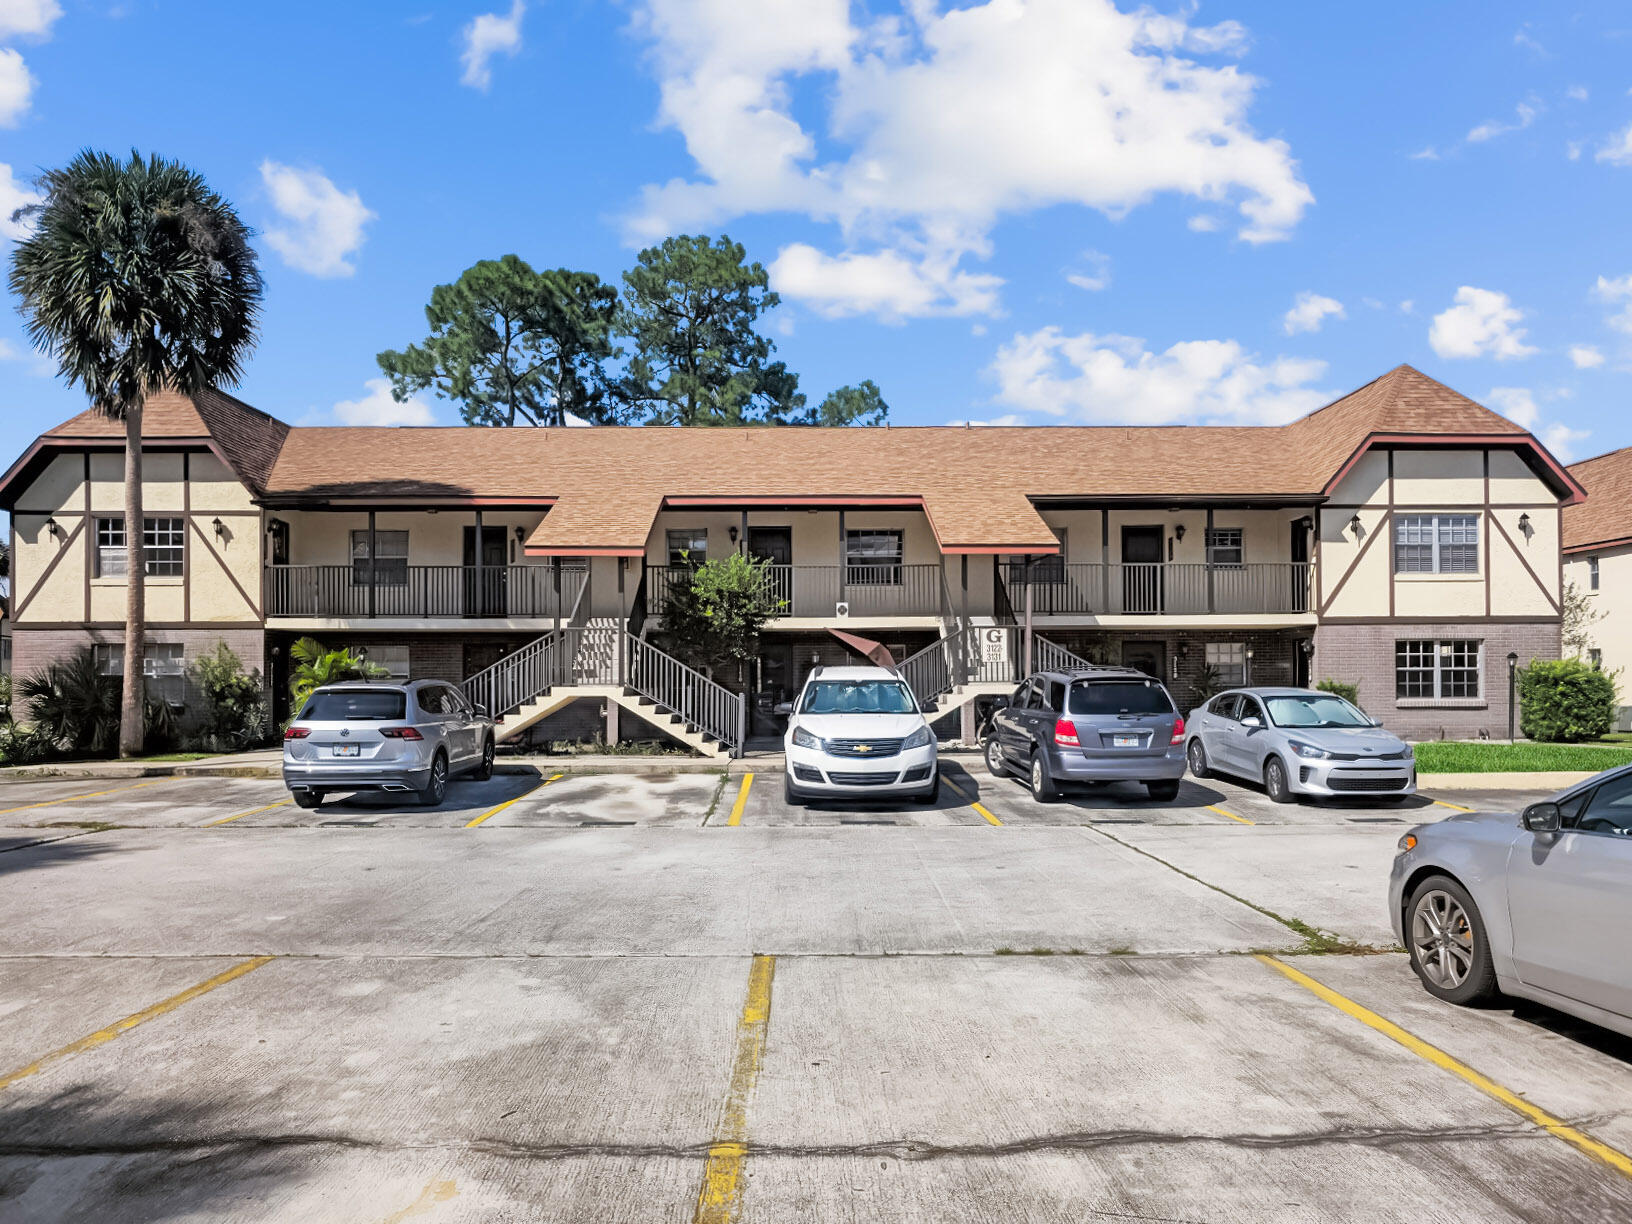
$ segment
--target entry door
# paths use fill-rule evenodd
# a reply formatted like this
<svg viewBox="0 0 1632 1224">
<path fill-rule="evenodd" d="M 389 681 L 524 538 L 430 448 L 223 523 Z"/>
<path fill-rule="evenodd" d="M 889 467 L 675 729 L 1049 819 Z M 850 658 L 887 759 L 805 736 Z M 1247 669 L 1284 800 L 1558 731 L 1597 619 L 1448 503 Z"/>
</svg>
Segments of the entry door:
<svg viewBox="0 0 1632 1224">
<path fill-rule="evenodd" d="M 760 736 L 779 736 L 786 730 L 781 721 L 774 713 L 775 705 L 790 701 L 797 695 L 793 674 L 793 648 L 791 644 L 767 644 L 762 641 L 759 665 L 759 684 L 754 696 L 752 734 Z"/>
<path fill-rule="evenodd" d="M 1290 560 L 1294 563 L 1291 575 L 1290 610 L 1297 612 L 1308 612 L 1309 571 L 1307 564 L 1309 557 L 1309 528 L 1301 520 L 1292 522 L 1290 540 Z"/>
<path fill-rule="evenodd" d="M 1165 642 L 1140 641 L 1123 641 L 1121 648 L 1121 661 L 1123 666 L 1136 669 L 1157 680 L 1165 682 L 1166 670 L 1166 646 Z"/>
<path fill-rule="evenodd" d="M 1122 530 L 1123 592 L 1123 610 L 1127 613 L 1160 613 L 1164 608 L 1163 559 L 1164 527 L 1159 526 L 1124 526 Z"/>
<path fill-rule="evenodd" d="M 774 594 L 786 604 L 783 615 L 792 615 L 793 586 L 791 526 L 776 527 L 750 527 L 748 534 L 748 552 L 751 557 L 764 561 L 778 568 L 771 571 L 771 588 Z"/>
<path fill-rule="evenodd" d="M 500 526 L 482 528 L 482 573 L 479 585 L 476 574 L 475 529 L 473 525 L 463 528 L 464 602 L 465 616 L 502 616 L 507 612 L 505 595 L 507 578 L 506 529 Z"/>
</svg>

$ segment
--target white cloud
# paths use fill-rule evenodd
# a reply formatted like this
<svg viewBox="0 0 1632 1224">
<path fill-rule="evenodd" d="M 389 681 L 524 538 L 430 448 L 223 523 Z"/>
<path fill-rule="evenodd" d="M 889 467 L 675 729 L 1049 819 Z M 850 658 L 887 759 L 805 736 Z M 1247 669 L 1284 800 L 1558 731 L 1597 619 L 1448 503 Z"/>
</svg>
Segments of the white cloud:
<svg viewBox="0 0 1632 1224">
<path fill-rule="evenodd" d="M 1621 166 L 1632 166 L 1632 124 L 1615 134 L 1599 147 L 1595 154 L 1595 160 Z"/>
<path fill-rule="evenodd" d="M 1430 160 L 1435 161 L 1440 160 L 1440 154 L 1434 146 L 1430 145 L 1408 155 L 1410 159 L 1417 160 Z"/>
<path fill-rule="evenodd" d="M 1540 413 L 1532 392 L 1528 388 L 1514 387 L 1494 387 L 1487 393 L 1486 400 L 1490 406 L 1527 430 L 1536 428 Z"/>
<path fill-rule="evenodd" d="M 35 80 L 18 51 L 0 48 L 0 127 L 15 127 L 30 107 Z"/>
<path fill-rule="evenodd" d="M 435 423 L 430 407 L 415 396 L 400 404 L 393 398 L 389 380 L 382 378 L 373 378 L 365 381 L 366 395 L 356 400 L 337 402 L 333 408 L 333 416 L 339 424 L 353 426 L 427 426 Z"/>
<path fill-rule="evenodd" d="M 1345 318 L 1347 314 L 1342 304 L 1335 299 L 1307 291 L 1303 291 L 1297 294 L 1293 305 L 1283 317 L 1283 330 L 1288 336 L 1302 332 L 1319 332 L 1326 317 Z"/>
<path fill-rule="evenodd" d="M 1577 455 L 1577 444 L 1590 436 L 1590 431 L 1574 429 L 1561 424 L 1553 424 L 1545 429 L 1541 436 L 1544 444 L 1557 458 L 1566 463 L 1572 461 Z"/>
<path fill-rule="evenodd" d="M 1003 427 L 1022 426 L 1028 424 L 1027 419 L 1019 414 L 1005 414 L 994 418 L 986 419 L 962 419 L 946 422 L 950 426 L 991 427 Z"/>
<path fill-rule="evenodd" d="M 1582 150 L 1582 142 L 1578 140 L 1566 141 L 1566 156 L 1568 160 L 1573 161 L 1579 160 Z"/>
<path fill-rule="evenodd" d="M 9 40 L 18 37 L 41 39 L 49 37 L 53 23 L 62 16 L 63 11 L 56 0 L 0 0 L 0 39 Z"/>
<path fill-rule="evenodd" d="M 783 248 L 768 269 L 772 287 L 782 295 L 802 302 L 829 319 L 870 312 L 890 321 L 932 315 L 966 315 L 996 311 L 997 290 L 1003 282 L 1000 277 L 957 271 L 954 258 L 932 255 L 915 261 L 894 249 L 865 254 L 847 252 L 833 257 L 805 243 L 795 243 Z"/>
<path fill-rule="evenodd" d="M 0 163 L 0 238 L 18 240 L 26 238 L 32 226 L 25 220 L 13 220 L 13 215 L 18 209 L 41 201 L 42 197 L 16 179 L 11 167 L 4 163 Z"/>
<path fill-rule="evenodd" d="M 1608 325 L 1618 331 L 1632 335 L 1632 273 L 1616 278 L 1598 277 L 1592 291 L 1594 297 L 1612 306 L 1619 305 L 1621 309 L 1606 318 Z"/>
<path fill-rule="evenodd" d="M 13 343 L 0 337 L 0 361 L 12 361 L 19 360 L 25 355 Z"/>
<path fill-rule="evenodd" d="M 1436 354 L 1445 358 L 1470 358 L 1488 355 L 1500 360 L 1526 357 L 1539 350 L 1523 343 L 1527 329 L 1518 326 L 1525 313 L 1513 306 L 1505 293 L 1463 285 L 1456 292 L 1453 306 L 1433 318 L 1428 339 Z"/>
<path fill-rule="evenodd" d="M 1102 252 L 1090 249 L 1083 252 L 1082 261 L 1083 267 L 1066 273 L 1066 278 L 1069 283 L 1090 292 L 1103 291 L 1111 284 L 1110 257 Z"/>
<path fill-rule="evenodd" d="M 461 79 L 463 84 L 484 91 L 491 85 L 490 59 L 498 53 L 513 57 L 522 47 L 521 23 L 525 12 L 524 0 L 515 0 L 507 17 L 492 13 L 479 15 L 464 30 L 465 47 L 461 55 L 464 71 Z"/>
<path fill-rule="evenodd" d="M 1476 126 L 1468 132 L 1466 139 L 1473 143 L 1484 142 L 1505 134 L 1525 129 L 1531 126 L 1538 113 L 1538 107 L 1529 103 L 1520 102 L 1515 108 L 1517 119 L 1512 123 L 1505 123 L 1495 120 L 1488 120 Z"/>
<path fill-rule="evenodd" d="M 1584 345 L 1570 346 L 1569 355 L 1571 360 L 1576 368 L 1581 369 L 1595 368 L 1603 365 L 1605 359 L 1603 354 L 1596 346 Z"/>
<path fill-rule="evenodd" d="M 1581 102 L 1585 102 L 1589 100 L 1589 91 L 1585 86 L 1575 85 L 1567 88 L 1565 92 L 1568 99 L 1574 101 Z"/>
<path fill-rule="evenodd" d="M 1206 214 L 1198 214 L 1190 217 L 1187 221 L 1187 228 L 1194 232 L 1203 233 L 1216 232 L 1220 227 L 1220 222 L 1216 217 Z"/>
<path fill-rule="evenodd" d="M 1292 420 L 1331 400 L 1331 394 L 1310 385 L 1325 375 L 1325 361 L 1282 357 L 1263 362 L 1233 340 L 1182 341 L 1159 353 L 1147 349 L 1142 340 L 1121 335 L 1067 334 L 1053 326 L 1017 335 L 1000 349 L 989 370 L 999 386 L 995 401 L 1020 411 L 1093 423 L 1178 424 L 1277 424 Z"/>
<path fill-rule="evenodd" d="M 364 243 L 364 226 L 377 216 L 364 205 L 356 191 L 341 191 L 319 170 L 300 170 L 265 159 L 259 170 L 277 212 L 291 224 L 267 230 L 266 241 L 292 267 L 319 277 L 341 277 L 353 275 L 356 266 L 350 261 Z"/>
<path fill-rule="evenodd" d="M 661 93 L 658 122 L 682 134 L 695 175 L 647 186 L 627 229 L 632 240 L 645 241 L 745 214 L 791 212 L 838 226 L 843 246 L 831 269 L 851 276 L 855 260 L 880 250 L 904 262 L 947 269 L 931 278 L 950 283 L 961 259 L 990 255 L 989 236 L 1002 217 L 1070 203 L 1118 217 L 1159 194 L 1179 193 L 1213 206 L 1233 203 L 1242 216 L 1238 236 L 1253 244 L 1287 237 L 1313 199 L 1285 142 L 1257 135 L 1246 118 L 1259 82 L 1233 64 L 1204 63 L 1196 58 L 1240 51 L 1245 33 L 1234 23 L 1205 27 L 1143 9 L 1123 14 L 1108 0 L 995 0 L 943 10 L 931 0 L 910 0 L 902 16 L 870 21 L 846 0 L 639 0 L 635 27 L 650 40 Z M 817 119 L 794 113 L 795 90 L 814 79 Z M 919 295 L 930 311 L 946 312 L 946 295 Z M 887 293 L 883 300 L 900 308 L 902 296 Z"/>
<path fill-rule="evenodd" d="M 1405 299 L 1399 303 L 1398 308 L 1402 314 L 1412 315 L 1415 311 L 1415 304 L 1413 299 Z"/>
</svg>

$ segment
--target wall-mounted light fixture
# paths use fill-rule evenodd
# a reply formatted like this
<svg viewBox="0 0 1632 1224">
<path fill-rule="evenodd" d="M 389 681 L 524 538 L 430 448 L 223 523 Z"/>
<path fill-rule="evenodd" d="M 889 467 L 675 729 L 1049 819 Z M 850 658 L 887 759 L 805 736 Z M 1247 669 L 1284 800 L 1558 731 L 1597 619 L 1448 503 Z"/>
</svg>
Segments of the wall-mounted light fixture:
<svg viewBox="0 0 1632 1224">
<path fill-rule="evenodd" d="M 1184 523 L 1177 523 L 1174 528 L 1174 534 L 1176 539 L 1182 542 L 1186 531 Z"/>
<path fill-rule="evenodd" d="M 1363 535 L 1363 526 L 1359 515 L 1355 514 L 1349 522 L 1349 528 L 1355 536 L 1357 540 Z"/>
<path fill-rule="evenodd" d="M 738 541 L 739 535 L 739 530 L 737 526 L 730 526 L 728 529 L 728 539 L 733 545 Z"/>
<path fill-rule="evenodd" d="M 61 529 L 54 517 L 48 517 L 45 521 L 44 528 L 49 535 L 54 538 L 58 537 L 61 533 Z"/>
<path fill-rule="evenodd" d="M 1518 527 L 1527 540 L 1532 536 L 1533 529 L 1529 513 L 1521 513 L 1518 522 Z"/>
<path fill-rule="evenodd" d="M 518 525 L 514 528 L 516 543 L 520 544 L 524 542 L 526 533 L 524 526 Z"/>
<path fill-rule="evenodd" d="M 224 541 L 226 533 L 226 525 L 220 517 L 217 516 L 212 519 L 212 527 L 215 538 L 219 542 Z"/>
</svg>

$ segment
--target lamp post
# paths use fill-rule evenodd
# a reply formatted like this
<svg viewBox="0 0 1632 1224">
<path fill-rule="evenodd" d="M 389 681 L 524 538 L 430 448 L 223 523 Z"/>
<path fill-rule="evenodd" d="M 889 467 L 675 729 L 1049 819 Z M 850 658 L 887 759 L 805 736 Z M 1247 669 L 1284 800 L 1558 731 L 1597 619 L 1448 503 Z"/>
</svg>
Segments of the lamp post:
<svg viewBox="0 0 1632 1224">
<path fill-rule="evenodd" d="M 1248 643 L 1245 647 L 1244 652 L 1244 663 L 1243 672 L 1245 685 L 1251 685 L 1251 681 L 1252 662 L 1254 655 L 1254 650 L 1252 644 Z"/>
<path fill-rule="evenodd" d="M 1507 655 L 1508 675 L 1508 739 L 1511 744 L 1515 739 L 1516 681 L 1516 664 L 1518 660 L 1518 653 L 1510 651 Z"/>
</svg>

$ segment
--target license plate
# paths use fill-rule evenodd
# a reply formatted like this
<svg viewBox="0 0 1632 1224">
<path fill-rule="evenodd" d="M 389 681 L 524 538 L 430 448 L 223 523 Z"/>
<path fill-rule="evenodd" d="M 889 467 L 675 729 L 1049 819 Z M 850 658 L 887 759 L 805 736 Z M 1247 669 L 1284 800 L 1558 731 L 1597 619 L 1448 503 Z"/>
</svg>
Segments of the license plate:
<svg viewBox="0 0 1632 1224">
<path fill-rule="evenodd" d="M 1140 744 L 1140 737 L 1135 735 L 1115 735 L 1113 738 L 1113 746 L 1119 748 L 1137 748 Z"/>
<path fill-rule="evenodd" d="M 354 757 L 360 755 L 360 745 L 335 745 L 332 750 L 334 756 L 341 757 Z"/>
</svg>

